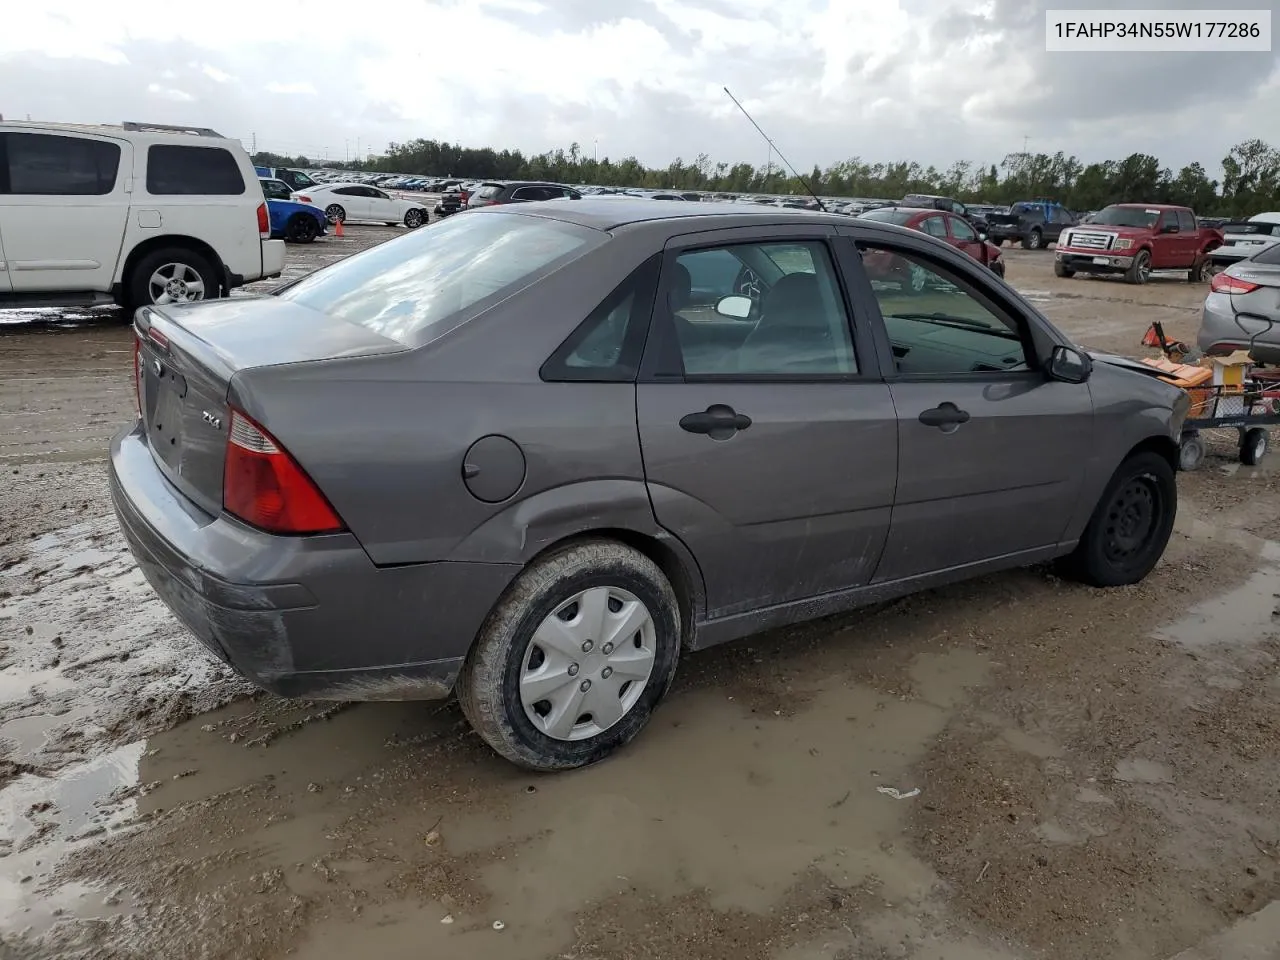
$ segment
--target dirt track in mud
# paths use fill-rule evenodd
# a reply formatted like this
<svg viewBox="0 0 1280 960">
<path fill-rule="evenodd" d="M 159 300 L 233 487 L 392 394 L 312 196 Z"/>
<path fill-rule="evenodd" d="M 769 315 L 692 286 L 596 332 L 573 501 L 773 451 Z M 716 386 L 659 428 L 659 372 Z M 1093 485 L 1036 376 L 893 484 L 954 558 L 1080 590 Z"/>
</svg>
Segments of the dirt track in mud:
<svg viewBox="0 0 1280 960">
<path fill-rule="evenodd" d="M 1088 590 L 1034 569 L 993 577 L 685 658 L 671 698 L 636 744 L 600 767 L 557 777 L 528 777 L 489 755 L 450 704 L 306 704 L 255 695 L 206 657 L 151 594 L 125 552 L 105 498 L 104 445 L 132 410 L 129 333 L 116 319 L 61 313 L 0 327 L 0 846 L 0 956 L 346 958 L 368 950 L 386 958 L 853 958 L 1166 958 L 1262 908 L 1280 895 L 1280 773 L 1274 761 L 1280 715 L 1275 612 L 1280 589 L 1280 504 L 1274 460 L 1243 468 L 1223 441 L 1200 472 L 1180 475 L 1182 511 L 1166 560 L 1144 585 L 1113 591 Z M 1205 287 L 1159 277 L 1146 287 L 1052 276 L 1051 254 L 1007 250 L 1010 280 L 1083 345 L 1129 354 L 1153 318 L 1184 339 L 1193 336 Z M 355 226 L 289 258 L 293 275 L 396 232 Z"/>
</svg>

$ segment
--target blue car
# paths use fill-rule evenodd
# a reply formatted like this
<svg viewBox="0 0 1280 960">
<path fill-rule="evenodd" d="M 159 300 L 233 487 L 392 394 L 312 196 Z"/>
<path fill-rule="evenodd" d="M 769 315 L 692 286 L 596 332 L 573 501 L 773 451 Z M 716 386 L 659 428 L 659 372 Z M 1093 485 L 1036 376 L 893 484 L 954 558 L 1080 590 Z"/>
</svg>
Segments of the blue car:
<svg viewBox="0 0 1280 960">
<path fill-rule="evenodd" d="M 293 192 L 285 182 L 277 179 L 261 178 L 260 182 L 268 207 L 272 238 L 294 243 L 308 243 L 328 232 L 328 221 L 324 211 L 315 205 L 290 199 Z"/>
</svg>

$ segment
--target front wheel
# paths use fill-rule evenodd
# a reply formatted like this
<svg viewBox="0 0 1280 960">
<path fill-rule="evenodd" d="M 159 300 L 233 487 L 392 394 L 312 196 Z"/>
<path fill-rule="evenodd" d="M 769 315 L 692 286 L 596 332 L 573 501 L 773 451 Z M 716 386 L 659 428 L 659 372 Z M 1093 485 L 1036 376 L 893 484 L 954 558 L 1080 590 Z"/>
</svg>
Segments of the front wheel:
<svg viewBox="0 0 1280 960">
<path fill-rule="evenodd" d="M 677 665 L 681 641 L 680 612 L 672 587 L 655 563 L 636 550 L 611 540 L 592 540 L 556 550 L 526 568 L 489 615 L 458 679 L 460 707 L 474 729 L 497 753 L 520 766 L 539 771 L 565 770 L 594 764 L 631 740 L 644 726 L 671 684 Z"/>
<path fill-rule="evenodd" d="M 1151 270 L 1151 261 L 1150 254 L 1144 250 L 1138 252 L 1134 257 L 1132 262 L 1125 274 L 1125 281 L 1131 284 L 1142 285 L 1147 283 Z"/>
<path fill-rule="evenodd" d="M 1148 575 L 1162 556 L 1172 532 L 1177 509 L 1177 489 L 1174 471 L 1167 459 L 1156 452 L 1141 452 L 1130 456 L 1119 466 L 1105 490 L 1075 550 L 1062 561 L 1061 568 L 1065 575 L 1096 587 L 1111 587 L 1137 583 Z"/>
<path fill-rule="evenodd" d="M 424 223 L 426 218 L 424 211 L 414 207 L 405 213 L 403 222 L 406 228 L 411 229 L 416 229 Z"/>
<path fill-rule="evenodd" d="M 1070 278 L 1075 275 L 1075 271 L 1069 268 L 1061 261 L 1056 261 L 1054 267 L 1055 276 L 1062 278 Z"/>
</svg>

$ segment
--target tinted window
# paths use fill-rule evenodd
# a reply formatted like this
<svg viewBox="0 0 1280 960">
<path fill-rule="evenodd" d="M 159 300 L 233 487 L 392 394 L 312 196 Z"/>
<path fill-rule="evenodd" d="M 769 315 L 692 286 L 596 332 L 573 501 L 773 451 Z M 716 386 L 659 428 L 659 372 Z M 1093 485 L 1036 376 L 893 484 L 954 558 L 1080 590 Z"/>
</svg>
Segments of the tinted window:
<svg viewBox="0 0 1280 960">
<path fill-rule="evenodd" d="M 602 235 L 585 227 L 537 218 L 510 216 L 458 216 L 370 249 L 316 272 L 284 290 L 278 295 L 338 319 L 368 327 L 386 337 L 411 345 L 424 343 L 452 328 L 446 321 L 488 298 L 509 295 L 536 279 L 543 272 L 577 257 Z"/>
<path fill-rule="evenodd" d="M 946 238 L 947 234 L 946 225 L 942 217 L 936 216 L 926 217 L 918 226 L 918 229 L 932 236 L 942 238 Z"/>
<path fill-rule="evenodd" d="M 244 194 L 246 188 L 236 157 L 225 148 L 175 145 L 154 145 L 148 148 L 146 186 L 147 192 L 153 195 L 231 196 Z"/>
<path fill-rule="evenodd" d="M 349 196 L 361 196 L 360 188 L 356 187 L 344 187 L 333 190 L 334 195 Z"/>
<path fill-rule="evenodd" d="M 1194 218 L 1190 212 L 1186 210 L 1179 210 L 1177 213 L 1177 219 L 1181 232 L 1194 232 L 1198 229 Z"/>
<path fill-rule="evenodd" d="M 718 290 L 702 291 L 699 300 L 683 290 L 684 273 L 692 274 L 697 259 L 715 251 L 692 251 L 676 258 L 667 305 L 685 377 L 710 376 L 728 377 L 773 376 L 799 378 L 857 373 L 857 368 L 847 316 L 830 255 L 822 242 L 775 244 L 743 244 L 719 249 L 735 258 L 741 265 L 730 283 Z M 719 296 L 747 296 L 755 302 L 748 320 L 725 319 L 713 311 Z M 773 281 L 766 286 L 761 276 L 769 276 Z"/>
<path fill-rule="evenodd" d="M 482 199 L 487 199 L 497 196 L 503 189 L 500 185 L 494 184 L 486 184 L 476 191 L 475 196 Z"/>
<path fill-rule="evenodd" d="M 862 245 L 862 260 L 880 307 L 894 355 L 897 371 L 904 375 L 935 375 L 956 376 L 1030 370 L 1018 322 L 992 309 L 970 291 L 964 281 L 923 259 L 902 251 Z"/>
<path fill-rule="evenodd" d="M 643 350 L 655 294 L 660 256 L 655 255 L 622 283 L 597 307 L 543 366 L 541 373 L 544 380 L 563 381 L 625 382 L 634 380 Z"/>
<path fill-rule="evenodd" d="M 290 198 L 292 192 L 287 184 L 278 180 L 262 180 L 261 183 L 263 187 L 264 195 L 269 199 L 282 199 L 286 200 Z"/>
<path fill-rule="evenodd" d="M 1272 265 L 1280 265 L 1280 244 L 1273 244 L 1251 258 L 1252 261 L 1263 264 Z"/>
<path fill-rule="evenodd" d="M 1124 226 L 1139 228 L 1149 228 L 1154 226 L 1159 216 L 1159 211 L 1150 209 L 1129 207 L 1109 206 L 1095 214 L 1091 222 L 1101 225 Z"/>
<path fill-rule="evenodd" d="M 0 193 L 27 195 L 104 195 L 113 192 L 121 155 L 120 147 L 113 143 L 74 137 L 21 133 L 11 133 L 0 136 Z"/>
<path fill-rule="evenodd" d="M 957 217 L 953 217 L 950 221 L 950 225 L 953 238 L 959 241 L 974 241 L 978 238 L 975 232 L 966 221 Z"/>
</svg>

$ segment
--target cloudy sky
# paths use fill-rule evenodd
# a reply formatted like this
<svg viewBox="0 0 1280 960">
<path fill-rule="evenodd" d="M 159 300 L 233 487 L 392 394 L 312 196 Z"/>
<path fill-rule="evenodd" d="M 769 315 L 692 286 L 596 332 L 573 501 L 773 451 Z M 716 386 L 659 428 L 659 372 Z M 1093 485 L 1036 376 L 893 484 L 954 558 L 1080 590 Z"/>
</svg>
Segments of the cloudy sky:
<svg viewBox="0 0 1280 960">
<path fill-rule="evenodd" d="M 1280 146 L 1280 58 L 1275 54 L 1045 53 L 1044 9 L 1119 6 L 1094 0 L 394 0 L 370 4 L 310 0 L 292 5 L 220 0 L 207 13 L 180 12 L 173 0 L 14 0 L 6 6 L 0 40 L 0 114 L 9 119 L 116 122 L 128 119 L 208 125 L 266 150 L 337 158 L 419 136 L 538 152 L 579 142 L 587 155 L 635 156 L 652 165 L 706 153 L 716 161 L 765 163 L 767 148 L 720 89 L 731 88 L 794 163 L 804 168 L 857 156 L 870 161 L 908 159 L 944 167 L 959 158 L 990 162 L 1023 148 L 1074 153 L 1087 161 L 1149 151 L 1173 167 L 1198 159 L 1214 171 L 1229 145 L 1256 136 Z M 1123 5 L 1187 9 L 1220 6 L 1192 0 Z M 1228 7 L 1276 9 L 1278 0 L 1229 0 Z"/>
</svg>

